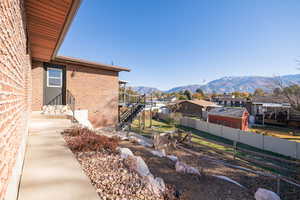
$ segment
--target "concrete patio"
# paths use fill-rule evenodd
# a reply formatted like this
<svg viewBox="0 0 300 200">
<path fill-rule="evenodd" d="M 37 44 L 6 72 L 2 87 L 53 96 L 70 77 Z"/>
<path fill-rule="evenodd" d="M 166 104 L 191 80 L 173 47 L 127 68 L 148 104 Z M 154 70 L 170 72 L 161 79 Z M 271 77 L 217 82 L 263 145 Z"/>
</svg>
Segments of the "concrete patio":
<svg viewBox="0 0 300 200">
<path fill-rule="evenodd" d="M 23 171 L 21 180 L 18 200 L 51 200 L 55 199 L 72 200 L 100 200 L 88 177 L 84 173 L 80 165 L 67 146 L 61 134 L 62 131 L 72 125 L 71 121 L 67 119 L 33 119 L 31 122 Z"/>
</svg>

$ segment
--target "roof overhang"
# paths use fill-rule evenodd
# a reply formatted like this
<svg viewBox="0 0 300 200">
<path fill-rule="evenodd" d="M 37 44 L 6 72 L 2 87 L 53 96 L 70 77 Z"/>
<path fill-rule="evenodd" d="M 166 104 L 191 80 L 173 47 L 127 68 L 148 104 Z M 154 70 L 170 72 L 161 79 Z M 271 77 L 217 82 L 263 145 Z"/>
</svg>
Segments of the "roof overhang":
<svg viewBox="0 0 300 200">
<path fill-rule="evenodd" d="M 49 61 L 55 58 L 58 50 L 64 39 L 64 38 L 77 11 L 80 6 L 81 0 L 38 0 L 26 0 L 25 3 L 27 30 L 28 38 L 29 42 L 29 46 L 31 57 L 36 60 L 45 61 Z"/>
<path fill-rule="evenodd" d="M 32 59 L 44 62 L 56 62 L 72 64 L 89 67 L 119 72 L 122 71 L 130 71 L 130 69 L 117 66 L 87 61 L 80 59 L 62 56 L 57 56 L 57 53 L 74 18 L 81 4 L 81 0 L 27 0 L 25 4 L 26 15 L 27 25 L 27 30 L 29 45 L 30 52 Z"/>
<path fill-rule="evenodd" d="M 105 64 L 101 63 L 88 61 L 80 59 L 70 57 L 62 56 L 56 56 L 52 61 L 65 64 L 72 64 L 87 67 L 95 68 L 105 70 L 120 72 L 121 71 L 130 71 L 130 69 L 118 66 Z"/>
</svg>

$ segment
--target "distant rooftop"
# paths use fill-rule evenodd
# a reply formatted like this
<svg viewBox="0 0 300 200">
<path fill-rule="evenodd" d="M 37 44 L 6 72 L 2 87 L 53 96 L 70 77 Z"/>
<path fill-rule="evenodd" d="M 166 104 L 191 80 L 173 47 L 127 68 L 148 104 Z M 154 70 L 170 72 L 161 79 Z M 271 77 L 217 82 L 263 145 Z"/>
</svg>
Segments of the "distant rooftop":
<svg viewBox="0 0 300 200">
<path fill-rule="evenodd" d="M 246 112 L 248 111 L 244 108 L 240 108 L 224 107 L 219 107 L 221 108 L 216 108 L 212 109 L 209 113 L 209 115 L 214 115 L 230 117 L 239 118 L 243 117 L 245 111 Z"/>
</svg>

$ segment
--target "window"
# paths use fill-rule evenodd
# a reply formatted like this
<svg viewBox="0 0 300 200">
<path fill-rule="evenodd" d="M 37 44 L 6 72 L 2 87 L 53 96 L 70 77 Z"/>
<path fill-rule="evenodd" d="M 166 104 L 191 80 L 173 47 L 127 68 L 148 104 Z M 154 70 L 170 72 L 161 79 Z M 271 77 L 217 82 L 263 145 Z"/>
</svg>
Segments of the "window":
<svg viewBox="0 0 300 200">
<path fill-rule="evenodd" d="M 62 69 L 50 68 L 48 68 L 47 71 L 47 86 L 50 87 L 62 87 Z"/>
</svg>

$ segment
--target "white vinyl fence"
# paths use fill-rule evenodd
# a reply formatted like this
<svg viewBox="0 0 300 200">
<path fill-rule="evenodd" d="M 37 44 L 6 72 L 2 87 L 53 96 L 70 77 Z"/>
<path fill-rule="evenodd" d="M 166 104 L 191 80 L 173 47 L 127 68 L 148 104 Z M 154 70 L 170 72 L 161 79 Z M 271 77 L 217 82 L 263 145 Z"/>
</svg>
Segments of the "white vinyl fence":
<svg viewBox="0 0 300 200">
<path fill-rule="evenodd" d="M 270 136 L 264 136 L 264 135 L 251 132 L 248 132 L 237 129 L 232 128 L 203 121 L 186 117 L 180 119 L 180 124 L 184 126 L 189 127 L 209 133 L 218 136 L 234 141 L 235 141 L 264 150 L 266 150 L 287 156 L 295 158 L 300 159 L 300 144 L 296 142 L 278 138 Z"/>
</svg>

